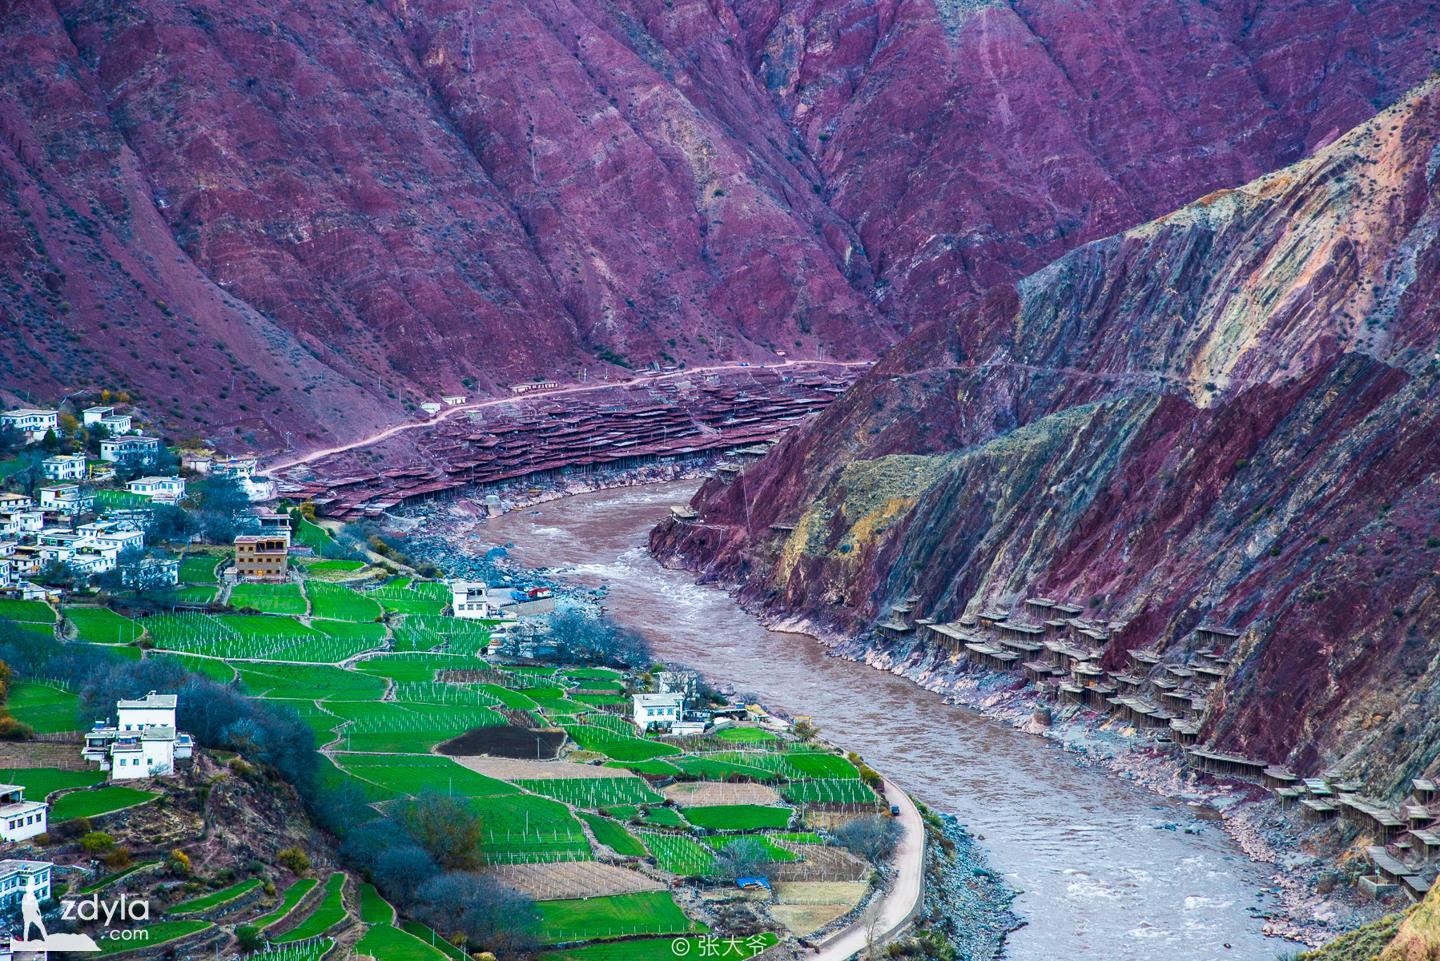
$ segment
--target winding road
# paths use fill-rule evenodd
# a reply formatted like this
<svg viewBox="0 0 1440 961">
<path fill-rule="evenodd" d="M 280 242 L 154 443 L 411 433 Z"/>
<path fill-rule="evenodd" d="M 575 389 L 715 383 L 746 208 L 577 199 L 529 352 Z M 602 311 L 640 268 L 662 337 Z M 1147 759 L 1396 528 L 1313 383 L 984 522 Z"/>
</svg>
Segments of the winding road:
<svg viewBox="0 0 1440 961">
<path fill-rule="evenodd" d="M 855 922 L 835 932 L 818 945 L 812 957 L 815 961 L 846 961 L 867 948 L 872 929 L 874 944 L 878 947 L 893 939 L 905 929 L 920 909 L 923 889 L 925 838 L 923 822 L 916 806 L 908 794 L 886 779 L 883 784 L 887 804 L 898 807 L 902 835 L 891 856 L 890 864 L 897 869 L 897 876 L 878 904 L 867 909 Z"/>
</svg>

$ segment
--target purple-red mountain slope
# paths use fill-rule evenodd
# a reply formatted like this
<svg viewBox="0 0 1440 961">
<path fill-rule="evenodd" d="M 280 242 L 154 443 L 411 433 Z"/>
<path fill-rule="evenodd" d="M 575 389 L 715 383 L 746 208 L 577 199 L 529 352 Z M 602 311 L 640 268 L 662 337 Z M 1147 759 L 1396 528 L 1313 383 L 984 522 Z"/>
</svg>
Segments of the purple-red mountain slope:
<svg viewBox="0 0 1440 961">
<path fill-rule="evenodd" d="M 350 439 L 443 391 L 490 392 L 533 377 L 597 376 L 616 360 L 709 362 L 770 356 L 871 356 L 919 318 L 942 316 L 991 282 L 1013 280 L 1070 248 L 1296 158 L 1400 95 L 1435 63 L 1435 0 L 1396 0 L 1388 4 L 1056 2 L 979 5 L 858 0 L 622 0 L 609 4 L 439 0 L 253 3 L 249 0 L 0 0 L 0 327 L 0 382 L 45 398 L 86 386 L 131 386 L 159 418 L 239 444 L 320 446 L 320 437 Z"/>
<path fill-rule="evenodd" d="M 1235 190 L 1216 192 L 1162 219 L 1078 249 L 1015 285 L 994 288 L 973 309 L 909 336 L 829 409 L 730 484 L 711 480 L 695 498 L 699 522 L 662 524 L 651 539 L 660 556 L 733 584 L 772 613 L 835 631 L 862 631 L 902 598 L 918 596 L 915 613 L 944 621 L 1040 595 L 1081 601 L 1092 618 L 1129 622 L 1107 652 L 1107 667 L 1121 668 L 1129 647 L 1183 650 L 1201 621 L 1244 629 L 1239 664 L 1201 733 L 1223 745 L 1314 771 L 1340 762 L 1383 783 L 1432 764 L 1440 673 L 1432 645 L 1440 626 L 1440 83 L 1436 80 L 1311 158 Z"/>
</svg>

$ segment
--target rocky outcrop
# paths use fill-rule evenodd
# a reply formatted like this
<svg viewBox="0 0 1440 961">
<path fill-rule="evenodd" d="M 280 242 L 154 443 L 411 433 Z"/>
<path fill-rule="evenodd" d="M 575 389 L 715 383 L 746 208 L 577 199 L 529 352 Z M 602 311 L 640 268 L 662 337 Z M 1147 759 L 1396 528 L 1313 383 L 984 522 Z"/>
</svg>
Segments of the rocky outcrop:
<svg viewBox="0 0 1440 961">
<path fill-rule="evenodd" d="M 0 256 L 8 267 L 0 292 L 0 382 L 41 399 L 88 387 L 130 388 L 160 423 L 232 446 L 320 449 L 323 439 L 353 440 L 444 392 L 497 393 L 518 382 L 620 373 L 614 365 L 789 357 L 870 357 L 920 320 L 946 316 L 984 287 L 1032 271 L 1063 251 L 1299 157 L 1393 99 L 1434 63 L 1435 0 L 1366 5 L 1264 4 L 962 4 L 924 0 L 629 0 L 608 4 L 376 0 L 372 3 L 42 0 L 0 5 Z"/>
<path fill-rule="evenodd" d="M 1162 219 L 1081 248 L 1012 286 L 999 286 L 958 316 L 917 331 L 885 356 L 846 396 L 727 486 L 712 481 L 694 498 L 699 520 L 657 528 L 651 544 L 662 557 L 730 584 L 773 613 L 844 633 L 865 629 L 912 595 L 915 613 L 945 621 L 1041 595 L 1078 602 L 1092 619 L 1125 624 L 1110 644 L 1105 666 L 1118 670 L 1132 647 L 1184 653 L 1202 621 L 1241 630 L 1236 667 L 1206 716 L 1202 738 L 1311 772 L 1338 765 L 1380 791 L 1433 764 L 1436 667 L 1430 640 L 1440 628 L 1437 594 L 1440 434 L 1440 82 L 1432 82 L 1307 160 L 1233 190 L 1216 192 Z"/>
</svg>

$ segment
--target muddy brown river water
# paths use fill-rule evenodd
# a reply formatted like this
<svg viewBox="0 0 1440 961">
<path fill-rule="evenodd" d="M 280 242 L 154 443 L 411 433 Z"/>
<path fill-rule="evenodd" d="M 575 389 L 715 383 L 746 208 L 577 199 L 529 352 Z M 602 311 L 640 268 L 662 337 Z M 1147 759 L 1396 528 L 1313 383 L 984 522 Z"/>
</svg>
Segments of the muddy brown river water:
<svg viewBox="0 0 1440 961">
<path fill-rule="evenodd" d="M 647 533 L 672 504 L 688 501 L 693 481 L 584 494 L 488 520 L 480 530 L 481 542 L 510 546 L 510 557 L 527 566 L 546 567 L 586 585 L 607 585 L 611 616 L 646 633 L 659 657 L 699 669 L 716 682 L 754 693 L 771 708 L 812 716 L 830 740 L 855 750 L 923 802 L 954 815 L 982 840 L 993 865 L 1020 893 L 1014 908 L 1028 924 L 1011 936 L 1007 957 L 1013 961 L 1272 961 L 1294 947 L 1263 935 L 1253 909 L 1271 907 L 1263 895 L 1270 871 L 1249 861 L 1217 826 L 1197 819 L 1185 805 L 1163 800 L 1127 782 L 1081 765 L 1053 744 L 943 700 L 899 677 L 828 655 L 821 644 L 810 636 L 771 632 L 719 590 L 697 585 L 688 574 L 663 569 L 645 551 Z"/>
</svg>

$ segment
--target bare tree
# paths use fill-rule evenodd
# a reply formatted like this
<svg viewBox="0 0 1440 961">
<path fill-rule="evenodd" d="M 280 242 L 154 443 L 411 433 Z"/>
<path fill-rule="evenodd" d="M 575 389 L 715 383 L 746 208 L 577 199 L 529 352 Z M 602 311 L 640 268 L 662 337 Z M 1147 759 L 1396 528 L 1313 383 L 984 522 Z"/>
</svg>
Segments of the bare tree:
<svg viewBox="0 0 1440 961">
<path fill-rule="evenodd" d="M 759 841 L 748 837 L 742 837 L 731 842 L 717 852 L 714 858 L 715 869 L 718 877 L 733 881 L 743 877 L 763 875 L 769 868 L 772 862 L 769 852 Z"/>
<path fill-rule="evenodd" d="M 876 815 L 851 821 L 833 830 L 832 836 L 839 846 L 878 865 L 895 847 L 901 835 L 901 828 L 895 819 Z"/>
</svg>

